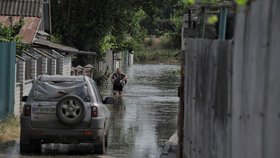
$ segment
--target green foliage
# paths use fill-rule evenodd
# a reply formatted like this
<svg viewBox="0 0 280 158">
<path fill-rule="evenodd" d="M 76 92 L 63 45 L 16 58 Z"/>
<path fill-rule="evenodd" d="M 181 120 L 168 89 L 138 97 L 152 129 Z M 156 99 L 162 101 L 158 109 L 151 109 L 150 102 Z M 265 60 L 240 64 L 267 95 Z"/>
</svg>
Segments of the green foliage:
<svg viewBox="0 0 280 158">
<path fill-rule="evenodd" d="M 95 69 L 93 70 L 93 74 L 94 74 L 92 79 L 96 82 L 97 85 L 106 85 L 109 77 L 110 77 L 110 73 L 108 72 L 108 68 L 104 73 L 97 71 L 99 70 Z"/>
<path fill-rule="evenodd" d="M 198 1 L 204 3 L 214 3 L 221 2 L 221 0 L 182 0 L 182 2 L 186 5 L 190 6 L 193 5 Z M 236 4 L 240 6 L 244 6 L 244 5 L 248 4 L 249 0 L 235 0 Z"/>
<path fill-rule="evenodd" d="M 14 42 L 19 42 L 21 41 L 21 37 L 18 36 L 19 33 L 22 26 L 23 26 L 24 22 L 21 18 L 20 21 L 14 25 L 12 26 L 5 26 L 0 23 L 0 41 L 3 42 L 9 42 L 13 41 Z"/>
<path fill-rule="evenodd" d="M 145 48 L 143 49 L 135 52 L 135 54 L 134 59 L 136 63 L 165 63 L 172 64 L 179 63 L 178 59 L 174 56 L 180 51 L 177 49 L 172 49 L 154 48 Z"/>
<path fill-rule="evenodd" d="M 128 38 L 133 36 L 133 39 L 138 39 L 141 28 L 139 28 L 139 20 L 144 16 L 140 6 L 139 6 L 131 0 L 130 1 L 122 0 L 117 1 L 113 0 L 106 0 L 102 1 L 98 0 L 62 0 L 58 1 L 52 1 L 52 11 L 53 29 L 54 33 L 60 34 L 63 42 L 76 47 L 82 50 L 90 50 L 94 51 L 101 52 L 112 44 L 116 47 L 122 47 L 124 43 L 128 44 L 132 41 Z M 113 44 L 111 39 L 112 35 L 114 37 Z"/>
<path fill-rule="evenodd" d="M 53 34 L 50 36 L 50 40 L 53 42 L 58 43 L 62 43 L 62 36 L 59 34 Z"/>
<path fill-rule="evenodd" d="M 21 37 L 18 35 L 21 29 L 24 24 L 24 23 L 23 19 L 20 19 L 19 22 L 12 26 L 5 26 L 0 23 L 0 42 L 16 42 L 17 50 L 25 50 L 30 48 L 30 45 L 26 44 L 22 42 L 22 37 Z"/>
<path fill-rule="evenodd" d="M 218 18 L 217 15 L 213 15 L 209 17 L 208 16 L 207 23 L 210 24 L 214 24 L 218 22 Z"/>
<path fill-rule="evenodd" d="M 235 1 L 239 6 L 243 6 L 247 4 L 249 1 L 250 0 L 235 0 Z"/>
<path fill-rule="evenodd" d="M 182 0 L 185 5 L 191 5 L 195 4 L 195 0 Z"/>
<path fill-rule="evenodd" d="M 160 37 L 150 36 L 145 39 L 144 46 L 141 50 L 135 51 L 134 59 L 136 63 L 167 63 L 172 64 L 177 63 L 179 62 L 177 57 L 174 56 L 179 52 L 179 47 L 178 49 L 172 46 L 174 45 L 172 37 L 169 33 L 165 33 L 164 35 Z"/>
</svg>

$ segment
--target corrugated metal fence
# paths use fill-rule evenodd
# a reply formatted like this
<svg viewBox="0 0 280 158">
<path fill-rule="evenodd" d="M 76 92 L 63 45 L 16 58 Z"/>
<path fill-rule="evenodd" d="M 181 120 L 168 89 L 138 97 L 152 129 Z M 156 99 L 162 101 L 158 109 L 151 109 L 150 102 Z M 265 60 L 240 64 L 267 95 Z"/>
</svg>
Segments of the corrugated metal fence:
<svg viewBox="0 0 280 158">
<path fill-rule="evenodd" d="M 16 44 L 12 42 L 10 43 L 0 43 L 0 119 L 2 119 L 8 115 L 9 114 L 13 114 L 14 109 L 14 100 L 15 80 L 15 61 L 16 61 L 15 57 L 16 51 Z"/>
<path fill-rule="evenodd" d="M 188 47 L 185 59 L 186 64 L 185 71 L 186 76 L 185 77 L 185 107 L 184 111 L 185 115 L 184 122 L 184 150 L 185 158 L 226 158 L 229 150 L 227 145 L 229 142 L 230 136 L 228 131 L 230 123 L 229 116 L 230 116 L 228 102 L 229 82 L 231 73 L 230 66 L 232 41 L 209 40 L 203 39 L 188 39 L 187 42 Z"/>
<path fill-rule="evenodd" d="M 250 6 L 241 11 L 237 17 L 237 21 L 233 54 L 233 67 L 232 90 L 232 158 L 280 158 L 280 17 L 280 0 L 256 0 L 251 2 Z"/>
<path fill-rule="evenodd" d="M 280 21 L 279 17 L 280 13 L 280 0 L 256 0 L 251 2 L 250 5 L 243 9 L 239 9 L 236 22 L 234 44 L 229 41 L 206 40 L 200 39 L 187 39 L 186 44 L 185 88 L 184 103 L 185 103 L 184 116 L 183 157 L 186 158 L 278 158 L 280 154 L 280 64 Z"/>
</svg>

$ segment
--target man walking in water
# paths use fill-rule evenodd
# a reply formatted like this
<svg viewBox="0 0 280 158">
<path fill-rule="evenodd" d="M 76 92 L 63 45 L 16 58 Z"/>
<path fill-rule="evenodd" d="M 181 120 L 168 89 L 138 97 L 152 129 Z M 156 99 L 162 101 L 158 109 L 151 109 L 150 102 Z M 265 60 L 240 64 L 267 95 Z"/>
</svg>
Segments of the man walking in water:
<svg viewBox="0 0 280 158">
<path fill-rule="evenodd" d="M 113 84 L 113 94 L 116 95 L 118 91 L 119 95 L 119 96 L 123 96 L 122 95 L 123 88 L 127 81 L 127 76 L 121 72 L 120 68 L 117 68 L 115 73 L 112 75 L 111 80 Z"/>
</svg>

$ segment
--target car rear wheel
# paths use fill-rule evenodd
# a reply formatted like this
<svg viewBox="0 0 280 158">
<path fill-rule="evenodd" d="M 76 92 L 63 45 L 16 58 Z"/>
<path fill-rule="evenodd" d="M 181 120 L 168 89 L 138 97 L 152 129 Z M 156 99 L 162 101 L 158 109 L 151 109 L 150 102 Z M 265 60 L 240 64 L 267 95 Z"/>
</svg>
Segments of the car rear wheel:
<svg viewBox="0 0 280 158">
<path fill-rule="evenodd" d="M 64 123 L 68 125 L 74 125 L 80 123 L 84 118 L 86 114 L 85 107 L 83 100 L 79 97 L 74 95 L 66 95 L 68 96 L 64 96 L 57 104 L 56 109 L 56 113 L 59 120 Z"/>
<path fill-rule="evenodd" d="M 41 141 L 39 140 L 32 140 L 31 139 L 30 144 L 24 144 L 20 143 L 20 153 L 40 153 L 41 151 Z"/>
<path fill-rule="evenodd" d="M 105 135 L 104 137 L 103 135 L 101 144 L 95 145 L 94 146 L 94 152 L 97 154 L 104 154 L 106 152 L 105 145 Z"/>
</svg>

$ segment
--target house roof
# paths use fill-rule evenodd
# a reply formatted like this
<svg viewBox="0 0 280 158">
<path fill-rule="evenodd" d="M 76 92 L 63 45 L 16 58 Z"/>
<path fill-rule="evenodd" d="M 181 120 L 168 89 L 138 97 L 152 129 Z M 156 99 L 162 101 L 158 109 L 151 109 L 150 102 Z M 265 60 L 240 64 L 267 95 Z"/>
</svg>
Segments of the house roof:
<svg viewBox="0 0 280 158">
<path fill-rule="evenodd" d="M 57 43 L 52 42 L 48 40 L 43 39 L 39 39 L 37 37 L 34 41 L 34 44 L 43 46 L 55 49 L 62 51 L 69 52 L 70 50 L 70 52 L 74 51 L 78 51 L 78 49 L 71 47 L 67 46 Z"/>
<path fill-rule="evenodd" d="M 85 68 L 80 65 L 79 65 L 75 68 L 78 69 L 83 69 Z"/>
<path fill-rule="evenodd" d="M 0 15 L 11 16 L 17 16 L 34 17 L 41 17 L 42 15 L 42 0 L 1 0 L 0 3 Z"/>
<path fill-rule="evenodd" d="M 36 38 L 33 44 L 35 45 L 42 46 L 52 49 L 56 49 L 54 50 L 65 52 L 77 54 L 92 55 L 96 55 L 96 52 L 83 51 L 79 51 L 78 49 L 68 46 L 67 46 L 57 43 L 52 42 L 44 39 L 40 39 Z"/>
<path fill-rule="evenodd" d="M 56 51 L 52 49 L 52 52 L 58 56 L 61 57 L 65 57 Z"/>
<path fill-rule="evenodd" d="M 18 55 L 16 55 L 16 58 L 22 61 L 25 61 L 25 59 Z"/>
<path fill-rule="evenodd" d="M 44 57 L 48 58 L 49 57 L 46 53 L 39 50 L 35 48 L 33 50 L 37 53 Z"/>
<path fill-rule="evenodd" d="M 38 30 L 39 25 L 41 21 L 41 18 L 37 17 L 24 17 L 23 20 L 24 20 L 24 24 L 21 29 L 19 33 L 19 36 L 22 37 L 22 41 L 25 43 L 31 44 L 36 35 L 36 31 Z M 8 26 L 16 24 L 20 19 L 22 17 L 18 16 L 12 16 L 14 17 L 6 16 L 0 16 L 0 24 L 1 22 L 4 26 Z M 1 8 L 1 4 L 0 6 Z"/>
<path fill-rule="evenodd" d="M 39 59 L 30 53 L 24 50 L 21 52 L 36 60 Z"/>
<path fill-rule="evenodd" d="M 87 66 L 83 66 L 86 68 L 94 68 L 94 66 L 90 64 L 85 65 Z"/>
</svg>

